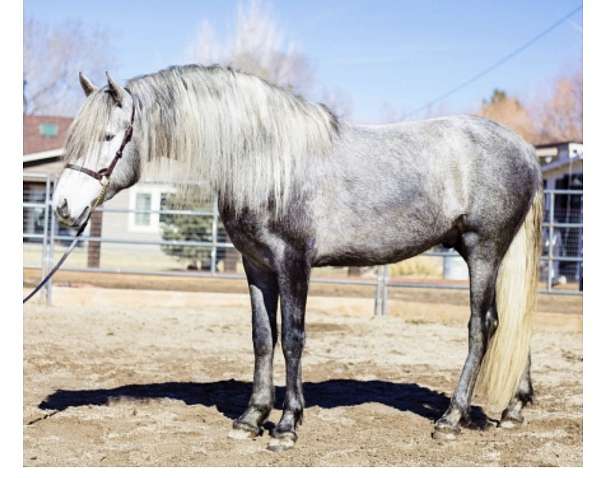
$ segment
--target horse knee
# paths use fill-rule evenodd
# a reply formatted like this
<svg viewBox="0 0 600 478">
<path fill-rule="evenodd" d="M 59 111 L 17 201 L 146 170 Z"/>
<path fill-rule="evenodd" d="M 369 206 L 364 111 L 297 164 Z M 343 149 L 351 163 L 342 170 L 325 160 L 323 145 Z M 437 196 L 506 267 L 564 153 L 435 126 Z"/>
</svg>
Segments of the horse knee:
<svg viewBox="0 0 600 478">
<path fill-rule="evenodd" d="M 293 358 L 297 357 L 301 354 L 303 349 L 304 343 L 305 333 L 301 330 L 293 330 L 291 331 L 287 331 L 284 335 L 282 342 L 283 353 L 286 358 Z"/>
<path fill-rule="evenodd" d="M 267 357 L 271 355 L 273 351 L 273 347 L 271 343 L 269 342 L 262 341 L 258 342 L 254 342 L 254 351 L 256 356 L 263 357 Z"/>
</svg>

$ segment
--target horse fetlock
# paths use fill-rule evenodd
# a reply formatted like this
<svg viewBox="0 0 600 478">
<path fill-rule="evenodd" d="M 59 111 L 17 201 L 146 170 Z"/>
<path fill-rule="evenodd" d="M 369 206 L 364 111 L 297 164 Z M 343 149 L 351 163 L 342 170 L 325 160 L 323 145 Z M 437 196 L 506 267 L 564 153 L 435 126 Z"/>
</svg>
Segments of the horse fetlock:
<svg viewBox="0 0 600 478">
<path fill-rule="evenodd" d="M 287 440 L 291 439 L 295 441 L 297 440 L 297 434 L 296 429 L 302 422 L 302 409 L 296 409 L 294 410 L 285 410 L 279 422 L 272 432 L 273 437 Z"/>
<path fill-rule="evenodd" d="M 522 407 L 524 407 L 528 405 L 535 405 L 535 396 L 530 383 L 528 389 L 530 390 L 524 391 L 519 391 L 517 394 L 516 398 L 522 403 Z M 509 405 L 508 409 L 509 407 L 510 409 L 510 403 Z"/>
<path fill-rule="evenodd" d="M 251 402 L 243 417 L 253 417 L 254 421 L 258 424 L 262 424 L 268 417 L 272 409 L 273 405 L 273 399 L 268 403 L 262 403 L 262 404 Z"/>
<path fill-rule="evenodd" d="M 523 404 L 519 400 L 519 404 L 513 404 L 503 411 L 499 425 L 499 427 L 511 429 L 512 428 L 517 428 L 521 426 L 526 422 L 522 413 Z"/>
<path fill-rule="evenodd" d="M 464 397 L 453 397 L 448 408 L 441 418 L 436 421 L 436 426 L 438 423 L 443 426 L 444 424 L 453 425 L 458 425 L 461 420 L 469 418 L 471 409 L 469 405 Z"/>
<path fill-rule="evenodd" d="M 241 417 L 233 421 L 233 431 L 228 435 L 232 438 L 254 438 L 262 433 L 261 425 L 266 419 L 270 412 L 270 408 L 259 408 L 255 406 L 250 406 Z"/>
</svg>

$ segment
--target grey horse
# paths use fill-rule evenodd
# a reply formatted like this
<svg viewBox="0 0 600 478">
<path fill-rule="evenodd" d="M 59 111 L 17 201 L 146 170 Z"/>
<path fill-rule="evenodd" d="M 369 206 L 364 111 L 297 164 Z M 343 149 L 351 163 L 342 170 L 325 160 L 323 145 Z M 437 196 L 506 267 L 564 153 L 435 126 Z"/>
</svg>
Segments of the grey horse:
<svg viewBox="0 0 600 478">
<path fill-rule="evenodd" d="M 206 181 L 219 198 L 219 212 L 230 239 L 242 255 L 252 304 L 252 331 L 255 359 L 253 391 L 246 411 L 234 421 L 231 436 L 241 438 L 258 435 L 274 404 L 273 351 L 278 337 L 276 315 L 280 302 L 282 346 L 286 365 L 286 391 L 282 417 L 272 431 L 271 450 L 291 448 L 297 440 L 304 404 L 300 363 L 305 339 L 305 312 L 311 268 L 323 266 L 370 266 L 396 262 L 416 255 L 438 244 L 455 248 L 468 264 L 470 278 L 469 352 L 447 411 L 435 423 L 433 436 L 442 439 L 456 438 L 462 424 L 469 423 L 471 400 L 476 389 L 502 412 L 500 424 L 510 426 L 523 422 L 522 409 L 534 397 L 530 377 L 529 345 L 540 246 L 541 200 L 541 174 L 533 148 L 511 130 L 477 116 L 457 116 L 376 126 L 355 126 L 341 121 L 323 105 L 314 104 L 251 75 L 216 66 L 180 65 L 129 80 L 123 88 L 108 76 L 108 83 L 100 89 L 80 73 L 80 82 L 88 97 L 72 126 L 65 147 L 66 161 L 89 170 L 101 170 L 110 162 L 132 120 L 133 135 L 112 175 L 106 196 L 107 200 L 147 175 L 164 180 Z M 61 222 L 77 228 L 86 218 L 102 187 L 97 180 L 75 169 L 64 169 L 53 197 L 55 212 Z"/>
</svg>

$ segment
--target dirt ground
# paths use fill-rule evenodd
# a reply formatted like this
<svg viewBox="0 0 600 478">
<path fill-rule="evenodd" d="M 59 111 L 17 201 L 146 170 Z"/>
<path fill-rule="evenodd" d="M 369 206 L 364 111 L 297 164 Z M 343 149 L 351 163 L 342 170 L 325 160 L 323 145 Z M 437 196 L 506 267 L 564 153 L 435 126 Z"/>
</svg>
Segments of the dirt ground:
<svg viewBox="0 0 600 478">
<path fill-rule="evenodd" d="M 296 448 L 279 454 L 267 451 L 268 432 L 254 440 L 234 441 L 227 437 L 233 419 L 243 411 L 251 390 L 253 359 L 247 294 L 233 293 L 111 289 L 89 287 L 55 287 L 53 307 L 29 303 L 24 310 L 24 465 L 33 466 L 179 465 L 183 466 L 240 465 L 455 465 L 576 466 L 582 464 L 582 322 L 581 297 L 541 297 L 536 320 L 536 330 L 532 345 L 533 376 L 538 402 L 526 411 L 527 424 L 519 429 L 464 430 L 458 440 L 449 443 L 431 439 L 432 421 L 444 412 L 466 354 L 467 298 L 465 292 L 404 290 L 393 293 L 389 318 L 373 319 L 371 298 L 310 296 L 307 320 L 307 343 L 303 361 L 306 409 Z M 270 420 L 278 420 L 283 392 L 283 359 L 279 349 L 274 363 L 278 400 Z"/>
</svg>

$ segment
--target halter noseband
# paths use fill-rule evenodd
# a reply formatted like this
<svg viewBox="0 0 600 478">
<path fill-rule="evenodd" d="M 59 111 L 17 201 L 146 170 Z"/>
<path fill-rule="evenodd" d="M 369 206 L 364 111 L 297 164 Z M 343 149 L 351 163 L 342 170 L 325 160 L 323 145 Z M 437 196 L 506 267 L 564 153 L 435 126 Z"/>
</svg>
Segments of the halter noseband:
<svg viewBox="0 0 600 478">
<path fill-rule="evenodd" d="M 107 191 L 112 173 L 116 165 L 121 158 L 125 147 L 131 140 L 133 132 L 133 125 L 135 117 L 135 105 L 133 102 L 130 122 L 126 130 L 122 141 L 110 164 L 106 167 L 96 171 L 74 164 L 68 163 L 65 167 L 85 174 L 99 181 L 102 186 L 102 190 L 96 199 L 94 208 L 98 206 L 103 201 Z"/>
</svg>

